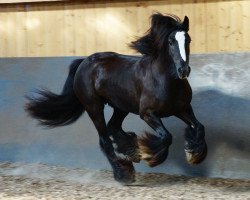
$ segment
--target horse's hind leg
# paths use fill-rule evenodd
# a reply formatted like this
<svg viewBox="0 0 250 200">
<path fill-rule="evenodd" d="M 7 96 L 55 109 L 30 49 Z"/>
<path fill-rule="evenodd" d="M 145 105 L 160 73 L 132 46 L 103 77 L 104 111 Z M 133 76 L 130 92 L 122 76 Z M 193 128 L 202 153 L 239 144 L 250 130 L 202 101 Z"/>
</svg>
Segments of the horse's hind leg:
<svg viewBox="0 0 250 200">
<path fill-rule="evenodd" d="M 135 178 L 135 171 L 133 165 L 131 161 L 121 159 L 115 154 L 111 139 L 110 139 L 104 117 L 104 112 L 103 114 L 104 105 L 101 103 L 97 103 L 99 104 L 94 104 L 86 106 L 86 112 L 87 110 L 89 116 L 92 120 L 98 132 L 100 140 L 100 146 L 102 150 L 108 159 L 112 167 L 114 175 L 115 180 L 116 180 L 123 183 L 129 183 L 134 182 Z"/>
<path fill-rule="evenodd" d="M 138 145 L 137 141 L 137 137 L 135 133 L 131 132 L 124 132 L 122 129 L 122 123 L 125 118 L 128 114 L 127 112 L 124 112 L 117 108 L 114 108 L 114 112 L 109 122 L 108 123 L 108 131 L 110 135 L 111 140 L 112 140 L 116 155 L 121 158 L 124 158 L 131 161 L 136 162 L 140 162 L 140 154 Z"/>
</svg>

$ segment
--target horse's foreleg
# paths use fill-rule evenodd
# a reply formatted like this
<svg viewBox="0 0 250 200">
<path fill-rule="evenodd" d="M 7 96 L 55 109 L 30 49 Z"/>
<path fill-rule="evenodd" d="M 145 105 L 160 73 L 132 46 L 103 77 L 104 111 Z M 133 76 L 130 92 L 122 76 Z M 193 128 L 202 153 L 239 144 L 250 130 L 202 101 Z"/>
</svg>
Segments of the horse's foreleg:
<svg viewBox="0 0 250 200">
<path fill-rule="evenodd" d="M 143 120 L 156 132 L 156 135 L 153 135 L 146 132 L 143 136 L 138 139 L 138 142 L 142 158 L 142 159 L 146 161 L 149 166 L 153 167 L 160 164 L 167 158 L 168 154 L 168 149 L 169 147 L 172 143 L 172 136 L 169 132 L 164 126 L 160 118 L 152 112 L 146 112 L 142 114 L 140 114 L 140 115 Z"/>
<path fill-rule="evenodd" d="M 115 154 L 111 139 L 110 139 L 105 121 L 103 110 L 103 105 L 98 106 L 97 104 L 90 106 L 86 106 L 86 111 L 88 112 L 89 116 L 92 120 L 98 132 L 100 140 L 100 146 L 102 150 L 108 159 L 112 167 L 114 175 L 115 180 L 116 180 L 123 183 L 129 183 L 134 182 L 135 178 L 135 171 L 133 165 L 131 161 L 125 160 L 120 158 Z"/>
<path fill-rule="evenodd" d="M 188 163 L 193 164 L 198 164 L 204 160 L 207 154 L 207 147 L 205 139 L 205 129 L 203 125 L 197 120 L 193 112 L 191 105 L 190 105 L 186 111 L 180 114 L 176 115 L 176 116 L 184 121 L 189 126 L 186 130 L 185 137 L 185 150 L 186 156 Z"/>
<path fill-rule="evenodd" d="M 109 122 L 108 123 L 108 131 L 110 135 L 111 140 L 112 140 L 116 155 L 121 158 L 124 158 L 131 161 L 135 162 L 139 162 L 140 160 L 139 147 L 138 148 L 137 138 L 136 134 L 132 132 L 124 132 L 122 128 L 122 123 L 125 118 L 128 114 L 128 112 L 121 111 L 120 109 L 116 108 L 114 108 L 114 112 Z"/>
</svg>

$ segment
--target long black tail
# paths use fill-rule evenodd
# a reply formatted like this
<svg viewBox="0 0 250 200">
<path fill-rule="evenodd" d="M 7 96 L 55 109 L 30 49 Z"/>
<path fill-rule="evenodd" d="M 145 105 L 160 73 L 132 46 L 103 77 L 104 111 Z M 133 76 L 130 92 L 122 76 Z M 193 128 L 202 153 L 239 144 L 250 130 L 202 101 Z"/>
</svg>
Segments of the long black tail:
<svg viewBox="0 0 250 200">
<path fill-rule="evenodd" d="M 81 116 L 84 111 L 84 107 L 77 98 L 73 90 L 74 77 L 78 67 L 83 60 L 84 59 L 78 59 L 73 61 L 71 65 L 70 64 L 69 74 L 63 88 L 62 92 L 58 95 L 51 92 L 47 90 L 37 90 L 39 97 L 35 98 L 35 97 L 26 96 L 29 101 L 25 106 L 25 110 L 29 113 L 30 116 L 39 120 L 40 124 L 52 128 L 58 126 L 62 126 L 70 124 L 74 122 Z"/>
</svg>

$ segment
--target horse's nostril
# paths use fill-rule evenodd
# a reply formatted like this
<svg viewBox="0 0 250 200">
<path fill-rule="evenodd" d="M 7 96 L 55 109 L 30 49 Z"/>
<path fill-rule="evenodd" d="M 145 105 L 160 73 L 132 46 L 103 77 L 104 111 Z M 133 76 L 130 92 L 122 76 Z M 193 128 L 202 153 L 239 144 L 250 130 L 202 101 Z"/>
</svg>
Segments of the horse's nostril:
<svg viewBox="0 0 250 200">
<path fill-rule="evenodd" d="M 183 68 L 179 68 L 178 71 L 179 73 L 185 75 L 189 73 L 189 69 L 187 68 L 188 69 Z"/>
<path fill-rule="evenodd" d="M 183 69 L 181 68 L 179 68 L 178 71 L 179 73 L 183 73 Z"/>
</svg>

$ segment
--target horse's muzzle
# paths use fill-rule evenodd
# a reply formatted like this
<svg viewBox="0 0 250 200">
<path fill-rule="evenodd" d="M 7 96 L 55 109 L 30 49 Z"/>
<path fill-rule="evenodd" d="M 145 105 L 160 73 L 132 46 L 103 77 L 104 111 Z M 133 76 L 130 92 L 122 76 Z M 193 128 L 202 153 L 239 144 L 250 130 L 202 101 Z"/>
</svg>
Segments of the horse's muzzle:
<svg viewBox="0 0 250 200">
<path fill-rule="evenodd" d="M 188 77 L 191 71 L 191 69 L 188 65 L 187 67 L 182 67 L 178 69 L 178 75 L 180 79 L 184 79 Z"/>
</svg>

